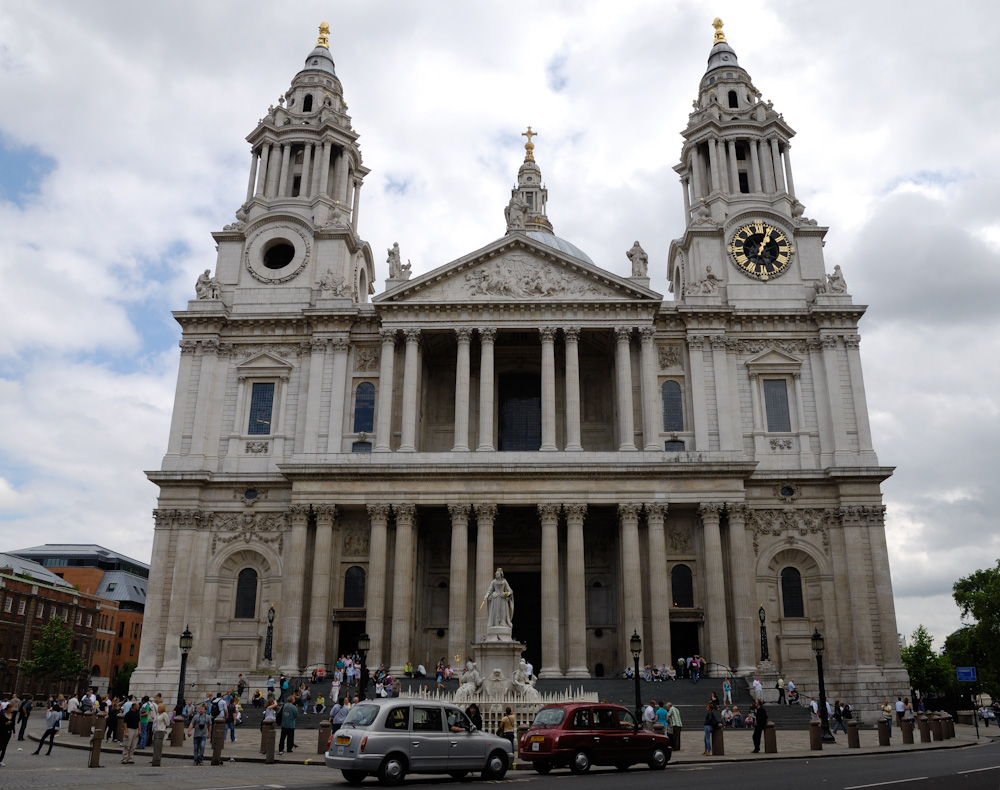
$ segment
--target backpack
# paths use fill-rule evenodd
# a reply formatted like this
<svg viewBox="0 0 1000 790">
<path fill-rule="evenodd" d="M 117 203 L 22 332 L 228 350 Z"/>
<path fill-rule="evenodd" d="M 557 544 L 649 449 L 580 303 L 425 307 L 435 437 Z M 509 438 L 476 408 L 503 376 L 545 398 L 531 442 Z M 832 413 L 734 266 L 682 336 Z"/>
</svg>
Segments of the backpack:
<svg viewBox="0 0 1000 790">
<path fill-rule="evenodd" d="M 219 717 L 221 712 L 221 708 L 219 702 L 219 698 L 213 700 L 211 706 L 211 716 L 213 720 Z"/>
</svg>

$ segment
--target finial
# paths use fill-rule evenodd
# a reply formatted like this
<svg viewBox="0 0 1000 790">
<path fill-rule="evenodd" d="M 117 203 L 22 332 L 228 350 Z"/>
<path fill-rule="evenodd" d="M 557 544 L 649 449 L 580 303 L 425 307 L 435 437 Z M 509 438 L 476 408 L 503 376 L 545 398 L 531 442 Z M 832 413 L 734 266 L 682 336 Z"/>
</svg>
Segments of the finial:
<svg viewBox="0 0 1000 790">
<path fill-rule="evenodd" d="M 725 36 L 722 30 L 724 24 L 720 17 L 716 17 L 712 24 L 715 29 L 713 44 L 726 42 Z"/>
<path fill-rule="evenodd" d="M 527 141 L 525 145 L 525 162 L 534 162 L 533 153 L 534 146 L 531 140 L 533 136 L 538 136 L 538 134 L 532 131 L 531 126 L 527 126 L 527 131 L 521 135 L 527 137 Z"/>
<path fill-rule="evenodd" d="M 329 49 L 329 44 L 330 26 L 328 22 L 322 22 L 319 27 L 319 35 L 316 46 L 323 47 Z"/>
</svg>

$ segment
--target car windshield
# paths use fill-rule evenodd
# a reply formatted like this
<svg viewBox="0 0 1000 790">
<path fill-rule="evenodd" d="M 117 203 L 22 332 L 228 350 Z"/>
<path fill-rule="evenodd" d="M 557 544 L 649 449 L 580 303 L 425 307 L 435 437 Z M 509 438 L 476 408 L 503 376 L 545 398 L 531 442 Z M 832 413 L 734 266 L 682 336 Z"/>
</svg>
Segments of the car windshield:
<svg viewBox="0 0 1000 790">
<path fill-rule="evenodd" d="M 563 720 L 565 716 L 565 710 L 561 708 L 547 708 L 539 711 L 533 722 L 533 726 L 542 726 L 547 727 L 558 726 Z"/>
<path fill-rule="evenodd" d="M 354 706 L 348 714 L 344 721 L 345 726 L 363 727 L 370 726 L 374 721 L 379 711 L 379 707 L 375 705 L 358 704 Z"/>
</svg>

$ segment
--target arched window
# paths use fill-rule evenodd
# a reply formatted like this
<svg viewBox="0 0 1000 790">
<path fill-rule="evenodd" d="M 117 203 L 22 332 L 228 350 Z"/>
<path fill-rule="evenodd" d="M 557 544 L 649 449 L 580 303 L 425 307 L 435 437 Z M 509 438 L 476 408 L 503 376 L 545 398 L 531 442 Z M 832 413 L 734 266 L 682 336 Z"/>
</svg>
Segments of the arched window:
<svg viewBox="0 0 1000 790">
<path fill-rule="evenodd" d="M 799 570 L 793 567 L 784 567 L 781 572 L 781 584 L 784 618 L 801 618 L 805 616 L 802 590 L 801 577 Z"/>
<path fill-rule="evenodd" d="M 303 112 L 311 112 L 313 107 L 313 97 L 311 94 L 307 94 L 304 99 L 303 104 Z"/>
<path fill-rule="evenodd" d="M 674 566 L 671 574 L 672 586 L 673 607 L 694 608 L 694 603 L 692 573 L 689 566 L 682 564 Z"/>
<path fill-rule="evenodd" d="M 682 396 L 680 384 L 673 380 L 663 382 L 662 389 L 663 430 L 667 432 L 684 430 Z"/>
<path fill-rule="evenodd" d="M 737 94 L 735 90 L 730 90 L 728 93 L 728 104 L 730 108 L 738 108 L 739 106 L 738 98 Z"/>
<path fill-rule="evenodd" d="M 367 381 L 358 385 L 356 392 L 354 423 L 354 432 L 373 432 L 375 403 L 375 385 Z"/>
<path fill-rule="evenodd" d="M 234 617 L 238 619 L 254 619 L 256 611 L 257 588 L 258 576 L 257 572 L 251 568 L 244 568 L 239 574 L 237 579 L 236 600 Z"/>
<path fill-rule="evenodd" d="M 358 566 L 352 566 L 347 571 L 345 575 L 344 590 L 344 608 L 363 608 L 365 605 L 365 583 L 366 579 L 364 569 Z"/>
<path fill-rule="evenodd" d="M 91 677 L 100 677 L 101 673 L 100 664 L 94 664 L 91 669 Z"/>
</svg>

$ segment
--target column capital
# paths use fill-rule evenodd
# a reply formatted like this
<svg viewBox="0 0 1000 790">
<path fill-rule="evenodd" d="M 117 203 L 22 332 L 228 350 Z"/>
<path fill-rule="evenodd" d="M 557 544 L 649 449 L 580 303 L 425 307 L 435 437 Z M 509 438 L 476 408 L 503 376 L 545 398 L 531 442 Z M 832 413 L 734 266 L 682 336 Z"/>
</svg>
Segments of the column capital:
<svg viewBox="0 0 1000 790">
<path fill-rule="evenodd" d="M 570 504 L 564 504 L 563 507 L 567 517 L 567 522 L 579 523 L 582 524 L 587 514 L 587 504 L 572 503 Z"/>
<path fill-rule="evenodd" d="M 345 353 L 350 349 L 350 344 L 348 340 L 344 338 L 335 338 L 331 340 L 331 344 L 335 353 Z"/>
<path fill-rule="evenodd" d="M 721 512 L 723 508 L 723 503 L 719 502 L 707 502 L 699 504 L 699 512 L 701 515 L 703 522 L 706 521 L 711 520 L 717 523 Z"/>
<path fill-rule="evenodd" d="M 748 517 L 750 509 L 745 502 L 726 502 L 725 507 L 730 523 L 737 522 L 743 524 Z"/>
<path fill-rule="evenodd" d="M 631 326 L 616 326 L 614 329 L 615 338 L 618 343 L 626 343 L 631 340 L 632 328 Z"/>
<path fill-rule="evenodd" d="M 654 339 L 656 332 L 655 327 L 649 326 L 639 327 L 639 332 L 642 344 L 651 343 Z"/>
<path fill-rule="evenodd" d="M 713 349 L 725 349 L 727 346 L 727 338 L 723 335 L 712 335 L 710 338 L 711 345 Z"/>
<path fill-rule="evenodd" d="M 469 344 L 470 342 L 473 329 L 469 327 L 459 327 L 454 330 L 456 334 L 457 342 L 460 344 Z"/>
<path fill-rule="evenodd" d="M 447 508 L 452 521 L 453 525 L 457 523 L 462 524 L 467 524 L 470 511 L 470 506 L 466 504 L 450 504 Z"/>
<path fill-rule="evenodd" d="M 687 337 L 687 343 L 689 348 L 700 349 L 703 347 L 703 344 L 706 339 L 706 336 L 700 335 L 691 335 Z"/>
<path fill-rule="evenodd" d="M 543 524 L 552 522 L 558 519 L 561 506 L 558 504 L 545 503 L 547 504 L 539 504 L 537 508 L 540 518 Z"/>
<path fill-rule="evenodd" d="M 320 504 L 313 507 L 313 510 L 316 516 L 318 526 L 332 526 L 338 517 L 338 510 L 335 505 L 327 504 Z"/>
<path fill-rule="evenodd" d="M 383 503 L 375 503 L 373 504 L 368 504 L 366 507 L 369 517 L 372 522 L 378 522 L 384 525 L 388 518 L 390 511 L 390 505 Z"/>
<path fill-rule="evenodd" d="M 404 336 L 407 343 L 419 343 L 421 336 L 421 330 L 418 328 L 408 328 L 403 330 Z"/>
<path fill-rule="evenodd" d="M 383 344 L 393 344 L 395 343 L 397 331 L 394 329 L 383 329 L 385 328 L 379 330 L 380 337 Z"/>
<path fill-rule="evenodd" d="M 494 343 L 496 336 L 498 330 L 494 327 L 486 327 L 484 328 L 479 328 L 478 330 L 481 342 L 485 342 Z"/>
<path fill-rule="evenodd" d="M 627 520 L 633 520 L 637 522 L 641 506 L 640 504 L 628 503 L 618 505 L 618 512 L 619 516 L 623 522 Z"/>
<path fill-rule="evenodd" d="M 492 522 L 496 517 L 498 508 L 496 504 L 490 503 L 480 503 L 473 506 L 477 520 L 481 522 L 488 521 Z"/>
<path fill-rule="evenodd" d="M 564 336 L 565 340 L 574 342 L 578 341 L 581 330 L 582 327 L 576 326 L 563 327 Z"/>
<path fill-rule="evenodd" d="M 310 510 L 309 505 L 301 504 L 296 504 L 288 506 L 286 513 L 293 525 L 304 525 L 307 523 Z"/>
<path fill-rule="evenodd" d="M 393 504 L 392 508 L 396 516 L 397 524 L 401 522 L 412 524 L 416 514 L 416 505 L 411 503 L 403 503 L 399 504 Z"/>
<path fill-rule="evenodd" d="M 845 335 L 844 340 L 845 346 L 849 349 L 855 349 L 859 348 L 861 339 L 860 336 L 855 334 L 856 335 Z"/>
<path fill-rule="evenodd" d="M 191 340 L 181 340 L 179 344 L 181 351 L 181 355 L 188 354 L 194 354 L 196 350 L 197 346 L 197 341 Z"/>
<path fill-rule="evenodd" d="M 669 504 L 664 502 L 657 502 L 655 503 L 646 503 L 644 506 L 647 516 L 647 520 L 662 523 L 668 513 Z"/>
<path fill-rule="evenodd" d="M 823 335 L 820 339 L 823 349 L 836 349 L 838 344 L 838 339 L 836 335 Z"/>
<path fill-rule="evenodd" d="M 312 338 L 308 343 L 310 351 L 313 353 L 323 353 L 326 349 L 329 341 L 325 338 Z"/>
<path fill-rule="evenodd" d="M 539 331 L 542 342 L 553 342 L 557 332 L 557 327 L 548 326 L 546 327 L 540 327 Z"/>
</svg>

